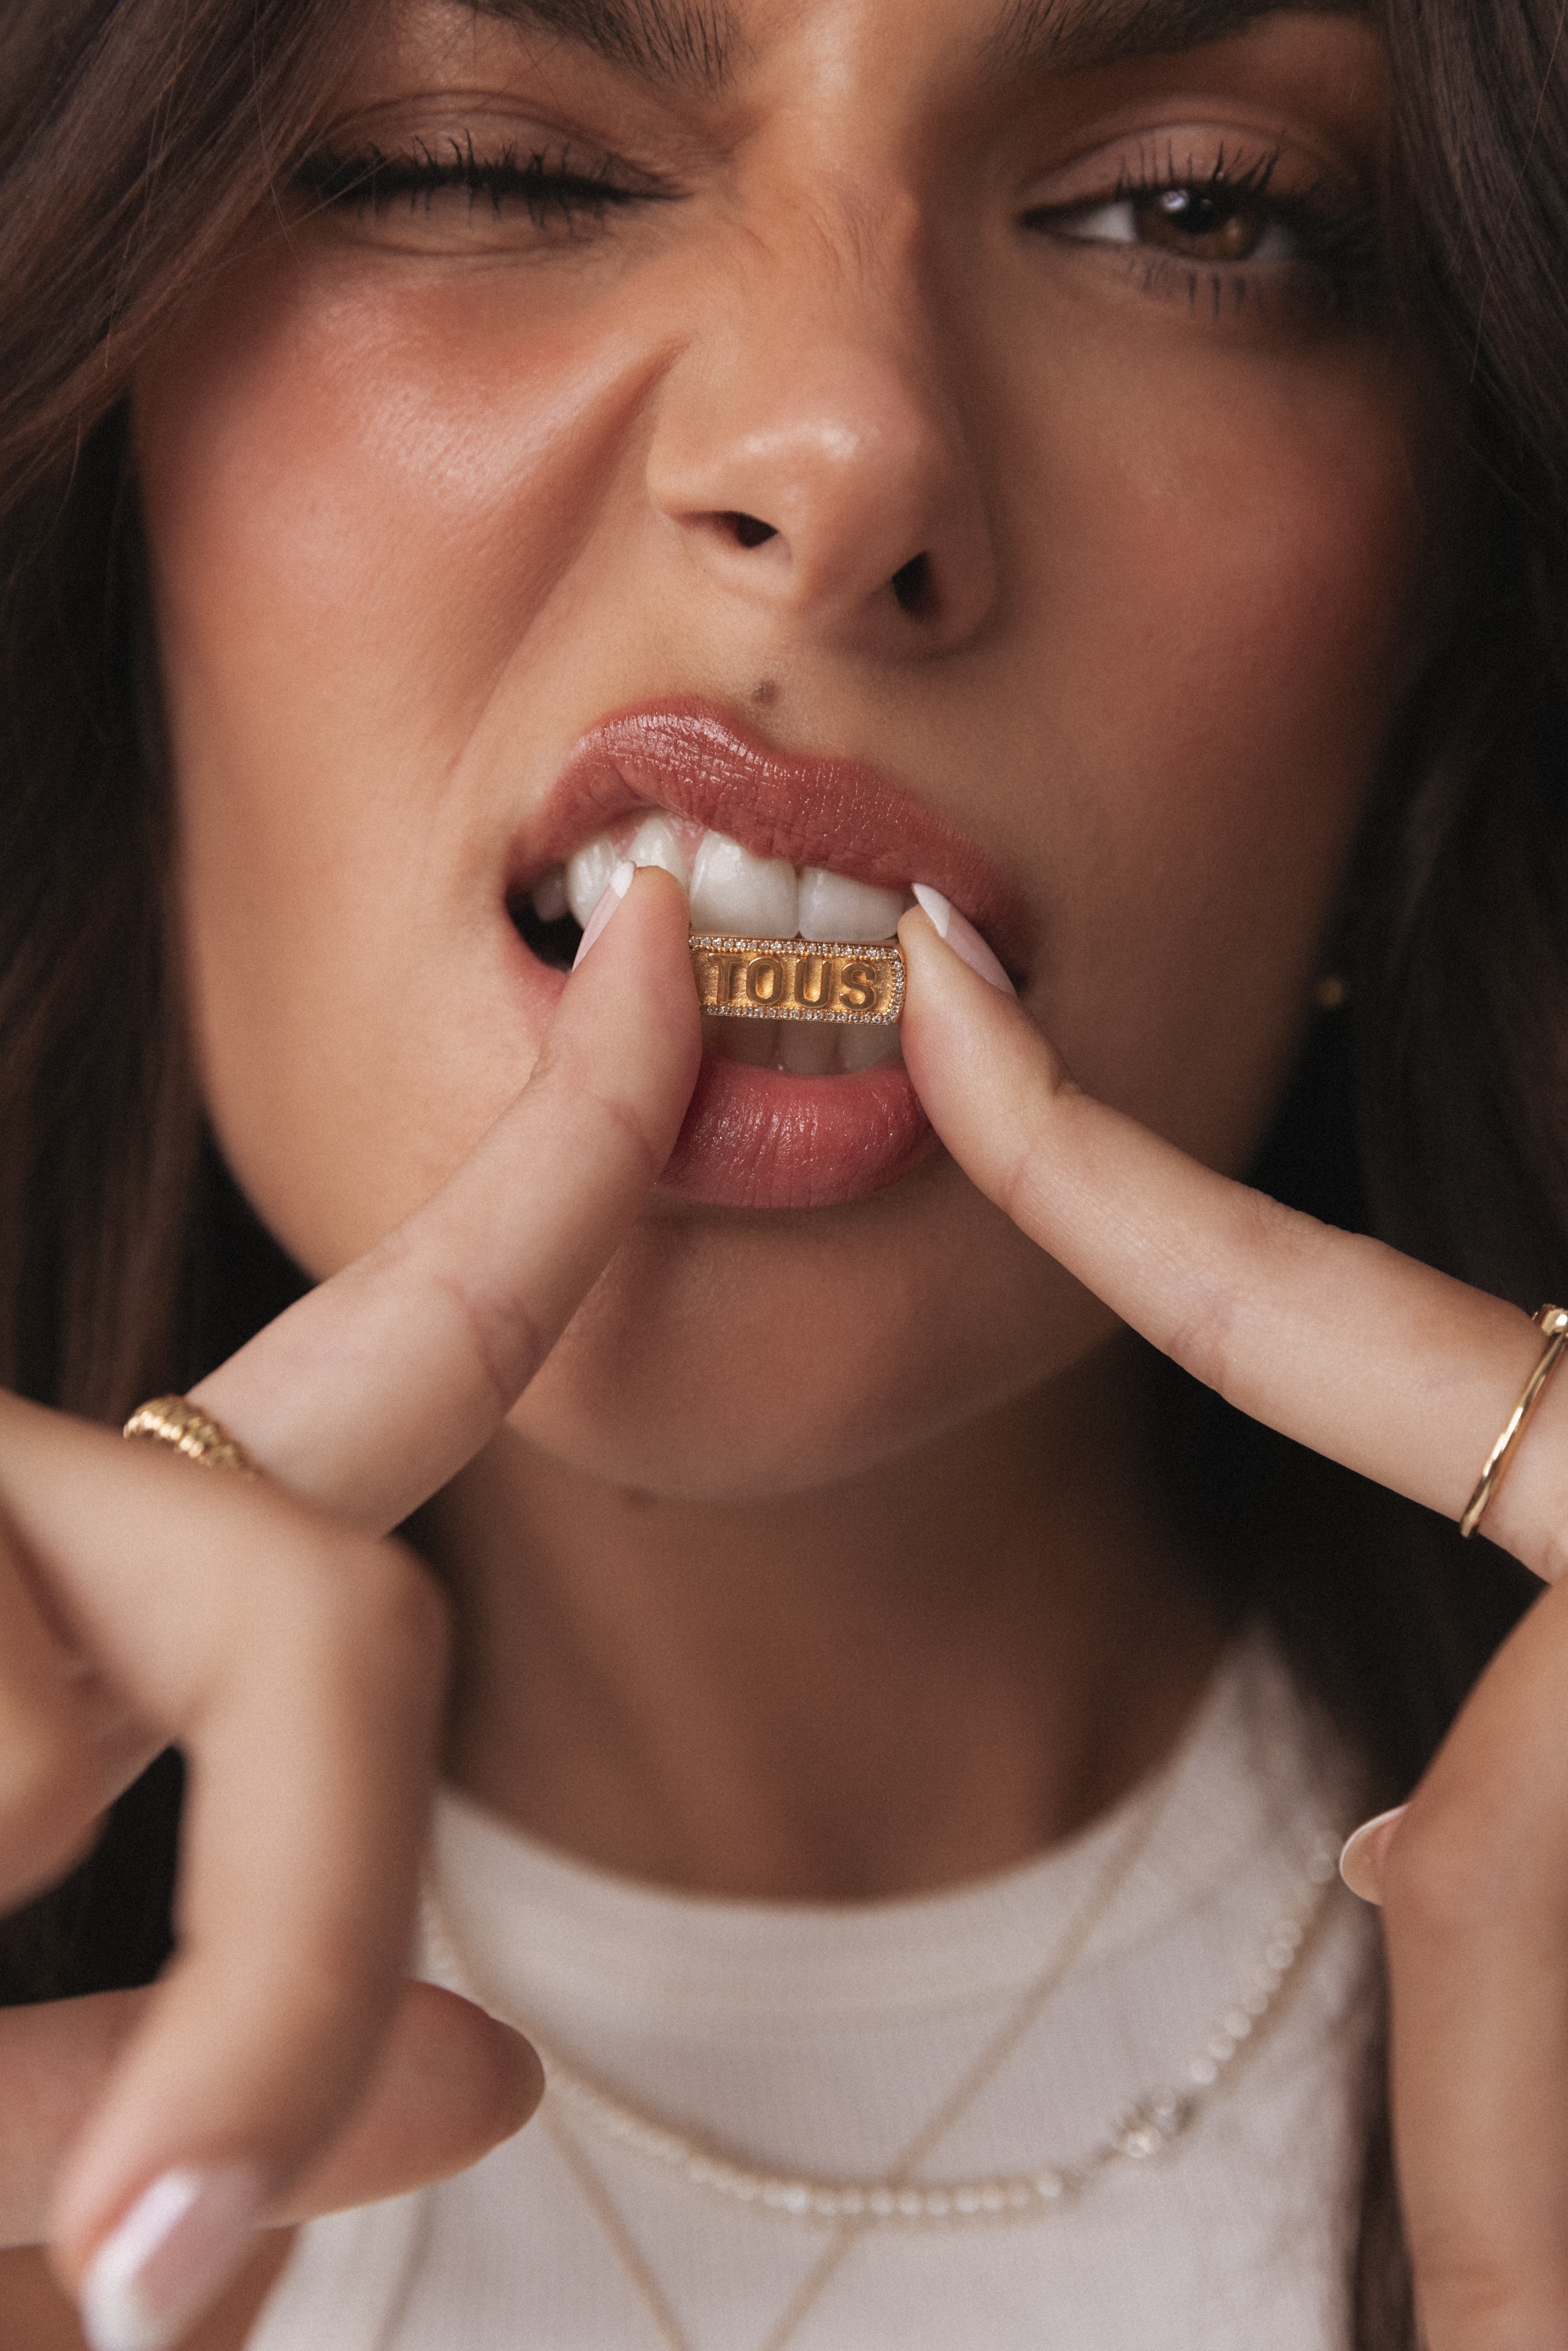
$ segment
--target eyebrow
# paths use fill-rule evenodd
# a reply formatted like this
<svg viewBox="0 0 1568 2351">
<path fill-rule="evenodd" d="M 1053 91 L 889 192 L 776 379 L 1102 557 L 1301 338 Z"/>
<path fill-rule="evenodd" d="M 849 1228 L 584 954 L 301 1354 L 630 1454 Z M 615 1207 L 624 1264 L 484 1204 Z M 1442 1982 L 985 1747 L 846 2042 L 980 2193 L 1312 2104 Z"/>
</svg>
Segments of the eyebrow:
<svg viewBox="0 0 1568 2351">
<path fill-rule="evenodd" d="M 1365 16 L 1367 0 L 1011 0 L 1000 24 L 985 47 L 992 68 L 1009 72 L 1078 71 L 1148 56 L 1176 53 L 1222 40 L 1266 16 L 1292 13 L 1319 16 Z"/>
<path fill-rule="evenodd" d="M 685 84 L 708 92 L 719 87 L 728 78 L 736 43 L 735 30 L 724 0 L 473 0 L 476 12 L 567 38 L 652 80 Z"/>
<path fill-rule="evenodd" d="M 1000 22 L 983 46 L 987 62 L 998 72 L 1074 71 L 1145 56 L 1179 52 L 1221 40 L 1265 16 L 1293 11 L 1313 15 L 1365 16 L 1368 0 L 1009 0 Z M 648 78 L 714 91 L 728 80 L 738 40 L 726 0 L 470 0 L 476 12 L 567 38 Z"/>
</svg>

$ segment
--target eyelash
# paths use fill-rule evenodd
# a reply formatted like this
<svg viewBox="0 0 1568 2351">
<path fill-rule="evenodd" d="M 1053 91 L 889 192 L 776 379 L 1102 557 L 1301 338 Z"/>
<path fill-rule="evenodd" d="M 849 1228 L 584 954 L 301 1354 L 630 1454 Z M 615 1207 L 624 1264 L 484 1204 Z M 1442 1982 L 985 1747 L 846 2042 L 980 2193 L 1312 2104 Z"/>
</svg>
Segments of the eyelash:
<svg viewBox="0 0 1568 2351">
<path fill-rule="evenodd" d="M 466 192 L 472 210 L 486 200 L 497 218 L 507 204 L 520 204 L 538 228 L 602 220 L 609 211 L 658 199 L 658 190 L 632 190 L 610 179 L 608 163 L 588 172 L 571 170 L 570 151 L 553 158 L 544 150 L 532 150 L 524 157 L 509 144 L 492 157 L 480 157 L 470 136 L 439 152 L 418 144 L 406 155 L 389 155 L 374 145 L 347 155 L 327 148 L 306 161 L 295 174 L 298 186 L 325 208 L 380 214 L 402 203 L 412 211 L 447 192 Z"/>
<path fill-rule="evenodd" d="M 401 205 L 428 211 L 440 194 L 466 193 L 471 211 L 486 204 L 497 219 L 510 205 L 520 205 L 538 232 L 602 224 L 607 214 L 665 197 L 657 187 L 632 188 L 611 178 L 611 162 L 573 171 L 570 149 L 522 152 L 512 144 L 481 156 L 470 133 L 437 150 L 416 141 L 409 153 L 390 155 L 373 143 L 351 154 L 323 149 L 301 164 L 295 177 L 301 189 L 325 209 L 380 216 Z M 1283 228 L 1296 247 L 1293 261 L 1311 269 L 1341 308 L 1364 298 L 1376 279 L 1380 225 L 1374 207 L 1325 202 L 1321 183 L 1297 193 L 1270 193 L 1280 152 L 1238 165 L 1221 149 L 1211 169 L 1203 172 L 1168 154 L 1163 166 L 1120 172 L 1113 193 L 1070 206 L 1040 206 L 1023 214 L 1021 226 L 1073 236 L 1073 225 L 1124 205 L 1139 206 L 1173 194 L 1230 207 L 1250 203 L 1262 209 L 1269 227 Z M 1083 238 L 1083 243 L 1115 246 L 1145 262 L 1147 290 L 1184 293 L 1194 308 L 1205 294 L 1218 315 L 1225 302 L 1238 309 L 1280 283 L 1280 263 L 1206 256 L 1140 239 Z"/>
<path fill-rule="evenodd" d="M 1232 206 L 1252 202 L 1264 212 L 1269 226 L 1283 228 L 1297 246 L 1295 260 L 1315 268 L 1338 295 L 1347 299 L 1365 290 L 1376 279 L 1381 225 L 1375 207 L 1327 202 L 1321 183 L 1299 192 L 1273 194 L 1270 187 L 1281 159 L 1280 150 L 1244 165 L 1234 164 L 1221 151 L 1207 172 L 1181 165 L 1169 154 L 1163 167 L 1152 169 L 1144 162 L 1135 174 L 1123 170 L 1113 194 L 1067 207 L 1040 207 L 1023 215 L 1023 226 L 1072 234 L 1071 225 L 1123 205 L 1140 206 L 1171 194 Z M 1206 276 L 1237 292 L 1249 269 L 1277 270 L 1279 264 L 1253 264 L 1249 258 L 1227 261 L 1128 240 L 1126 249 L 1141 253 L 1156 270 L 1166 266 L 1191 276 L 1193 291 Z"/>
</svg>

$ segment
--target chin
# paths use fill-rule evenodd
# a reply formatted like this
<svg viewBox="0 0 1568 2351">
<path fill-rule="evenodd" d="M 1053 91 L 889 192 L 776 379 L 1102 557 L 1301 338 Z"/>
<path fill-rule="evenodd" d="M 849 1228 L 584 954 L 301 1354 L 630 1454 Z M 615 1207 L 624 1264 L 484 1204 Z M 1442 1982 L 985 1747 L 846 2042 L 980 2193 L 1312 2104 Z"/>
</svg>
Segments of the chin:
<svg viewBox="0 0 1568 2351">
<path fill-rule="evenodd" d="M 644 1223 L 600 1281 L 507 1420 L 516 1435 L 577 1477 L 673 1500 L 737 1504 L 847 1483 L 1052 1381 L 1091 1354 L 1115 1325 L 1105 1309 L 1008 1224 L 946 1163 L 969 1212 L 936 1219 L 920 1247 L 906 1214 L 816 1216 L 745 1218 Z M 928 1187 L 939 1196 L 947 1188 L 935 1169 Z"/>
</svg>

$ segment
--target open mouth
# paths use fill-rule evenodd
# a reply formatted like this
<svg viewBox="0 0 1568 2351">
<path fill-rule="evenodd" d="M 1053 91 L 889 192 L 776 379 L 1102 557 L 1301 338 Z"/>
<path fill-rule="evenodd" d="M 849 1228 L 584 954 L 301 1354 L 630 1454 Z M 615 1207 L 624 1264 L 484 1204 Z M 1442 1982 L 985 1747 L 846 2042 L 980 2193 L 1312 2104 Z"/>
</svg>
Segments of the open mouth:
<svg viewBox="0 0 1568 2351">
<path fill-rule="evenodd" d="M 567 758 L 546 803 L 515 841 L 506 898 L 512 925 L 536 972 L 570 970 L 587 922 L 618 862 L 661 865 L 683 884 L 691 904 L 694 977 L 705 1010 L 700 1072 L 679 1140 L 656 1189 L 667 1200 L 746 1209 L 816 1209 L 858 1202 L 899 1182 L 937 1152 L 936 1141 L 904 1066 L 895 998 L 867 986 L 897 957 L 887 949 L 916 878 L 931 883 L 981 926 L 1009 966 L 1030 937 L 1030 914 L 989 856 L 904 784 L 854 758 L 786 753 L 711 703 L 674 699 L 617 712 L 591 726 Z"/>
<path fill-rule="evenodd" d="M 775 946 L 796 940 L 842 948 L 890 941 L 902 914 L 915 901 L 908 891 L 861 882 L 830 869 L 757 855 L 734 839 L 690 819 L 656 808 L 601 830 L 511 904 L 514 922 L 529 950 L 555 968 L 570 968 L 584 927 L 618 862 L 659 866 L 673 875 L 688 893 L 693 932 Z M 828 1018 L 768 1018 L 765 1002 L 747 1004 L 745 1018 L 703 1014 L 703 1050 L 716 1059 L 803 1077 L 843 1076 L 903 1062 L 896 1020 L 837 1021 Z M 821 997 L 828 981 L 820 959 L 806 958 L 808 997 Z"/>
</svg>

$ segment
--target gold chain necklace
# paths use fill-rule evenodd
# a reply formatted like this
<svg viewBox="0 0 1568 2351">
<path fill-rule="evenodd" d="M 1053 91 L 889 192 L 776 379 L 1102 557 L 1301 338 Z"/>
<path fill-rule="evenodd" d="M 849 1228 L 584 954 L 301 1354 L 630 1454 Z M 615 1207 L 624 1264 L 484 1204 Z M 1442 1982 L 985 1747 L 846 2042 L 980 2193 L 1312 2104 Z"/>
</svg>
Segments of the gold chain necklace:
<svg viewBox="0 0 1568 2351">
<path fill-rule="evenodd" d="M 998 2075 L 1101 1926 L 1163 1816 L 1174 1775 L 1166 1774 L 1142 1803 L 1041 1968 L 987 2045 L 879 2181 L 816 2179 L 749 2168 L 637 2109 L 553 2051 L 528 2026 L 477 1992 L 434 1889 L 426 1890 L 426 1945 L 460 1989 L 530 2035 L 545 2066 L 548 2088 L 538 2117 L 641 2300 L 665 2351 L 692 2351 L 656 2277 L 568 2117 L 569 2106 L 582 2114 L 608 2137 L 722 2198 L 831 2228 L 829 2241 L 758 2350 L 783 2351 L 860 2238 L 880 2225 L 942 2225 L 1038 2216 L 1070 2201 L 1111 2165 L 1153 2157 L 1182 2135 L 1242 2048 L 1254 2044 L 1310 1937 L 1335 1876 L 1341 1837 L 1328 1831 L 1311 1834 L 1295 1896 L 1270 1925 L 1260 1957 L 1186 2067 L 1183 2087 L 1153 2093 L 1126 2108 L 1084 2158 L 1021 2175 L 915 2185 L 913 2176 Z"/>
</svg>

